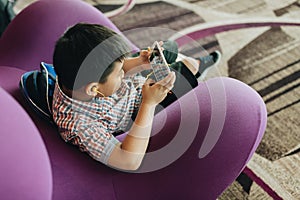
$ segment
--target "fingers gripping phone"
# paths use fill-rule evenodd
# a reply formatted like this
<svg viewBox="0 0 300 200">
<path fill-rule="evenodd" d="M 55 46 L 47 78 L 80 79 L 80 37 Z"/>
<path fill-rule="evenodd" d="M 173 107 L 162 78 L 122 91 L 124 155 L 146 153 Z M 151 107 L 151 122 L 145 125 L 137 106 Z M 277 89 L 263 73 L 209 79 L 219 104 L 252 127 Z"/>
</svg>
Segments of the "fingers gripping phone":
<svg viewBox="0 0 300 200">
<path fill-rule="evenodd" d="M 150 64 L 153 71 L 153 76 L 149 77 L 155 80 L 157 82 L 163 79 L 170 73 L 170 69 L 168 63 L 167 63 L 163 53 L 161 47 L 157 41 L 155 41 L 152 47 L 152 54 L 150 58 Z"/>
</svg>

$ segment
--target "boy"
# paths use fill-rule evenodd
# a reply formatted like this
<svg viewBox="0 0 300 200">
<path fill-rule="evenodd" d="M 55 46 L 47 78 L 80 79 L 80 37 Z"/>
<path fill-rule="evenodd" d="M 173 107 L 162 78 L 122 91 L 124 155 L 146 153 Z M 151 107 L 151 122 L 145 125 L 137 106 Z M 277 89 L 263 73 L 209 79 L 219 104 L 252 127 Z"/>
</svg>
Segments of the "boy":
<svg viewBox="0 0 300 200">
<path fill-rule="evenodd" d="M 54 67 L 58 77 L 53 98 L 53 119 L 58 126 L 60 134 L 64 140 L 78 146 L 82 151 L 86 152 L 94 159 L 114 168 L 122 170 L 136 170 L 140 166 L 148 144 L 156 106 L 163 101 L 165 107 L 186 91 L 175 92 L 170 98 L 165 98 L 173 87 L 178 73 L 172 72 L 164 79 L 156 83 L 135 73 L 148 68 L 151 51 L 142 50 L 137 58 L 125 58 L 130 50 L 122 37 L 111 30 L 100 25 L 79 23 L 70 28 L 56 43 L 53 59 Z M 193 75 L 198 73 L 202 61 L 188 58 L 179 63 L 171 64 L 171 68 L 181 71 L 184 77 L 193 76 L 192 81 L 188 81 L 193 88 L 198 84 Z M 121 130 L 126 131 L 130 129 L 123 142 L 120 142 L 112 135 Z M 134 120 L 132 126 L 130 123 L 132 116 Z"/>
</svg>

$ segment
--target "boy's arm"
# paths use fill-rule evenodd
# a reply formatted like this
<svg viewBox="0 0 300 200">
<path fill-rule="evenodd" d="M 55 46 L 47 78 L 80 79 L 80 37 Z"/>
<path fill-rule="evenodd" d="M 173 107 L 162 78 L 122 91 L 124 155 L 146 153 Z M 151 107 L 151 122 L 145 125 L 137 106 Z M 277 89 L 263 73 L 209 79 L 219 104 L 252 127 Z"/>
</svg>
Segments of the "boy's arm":
<svg viewBox="0 0 300 200">
<path fill-rule="evenodd" d="M 136 170 L 140 166 L 148 145 L 149 139 L 151 132 L 153 119 L 154 115 L 155 105 L 150 105 L 142 103 L 135 121 L 126 137 L 120 146 L 115 147 L 111 154 L 108 161 L 108 165 L 124 170 Z"/>
<path fill-rule="evenodd" d="M 175 74 L 176 73 L 172 72 L 164 79 L 160 81 L 153 85 L 150 85 L 151 80 L 147 80 L 143 86 L 142 95 L 142 101 L 135 121 L 126 137 L 120 146 L 116 146 L 113 150 L 108 160 L 108 165 L 119 169 L 126 170 L 137 170 L 141 163 L 145 154 L 148 145 L 149 139 L 151 132 L 154 114 L 155 109 L 156 105 L 164 99 L 169 91 L 171 90 L 175 81 Z"/>
<path fill-rule="evenodd" d="M 147 49 L 149 50 L 143 50 L 141 51 L 139 56 L 137 57 L 126 58 L 124 61 L 123 69 L 126 75 L 127 74 L 134 74 L 144 70 L 146 70 L 150 68 L 149 62 L 150 64 L 149 60 L 151 53 L 151 49 Z"/>
</svg>

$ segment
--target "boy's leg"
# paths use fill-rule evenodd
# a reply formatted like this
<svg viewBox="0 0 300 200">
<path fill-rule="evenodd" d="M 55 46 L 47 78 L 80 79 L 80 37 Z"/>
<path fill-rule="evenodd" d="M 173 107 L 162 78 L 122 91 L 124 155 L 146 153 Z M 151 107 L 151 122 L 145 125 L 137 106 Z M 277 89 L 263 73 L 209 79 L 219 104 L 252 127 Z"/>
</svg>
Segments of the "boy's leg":
<svg viewBox="0 0 300 200">
<path fill-rule="evenodd" d="M 208 70 L 213 66 L 214 66 L 220 61 L 221 55 L 219 51 L 215 51 L 204 57 L 197 58 L 197 59 L 189 57 L 183 57 L 181 61 L 172 63 L 170 67 L 176 74 L 176 80 L 172 93 L 166 97 L 164 101 L 159 104 L 165 107 L 169 105 L 182 96 L 198 85 L 198 81 L 197 78 L 203 79 L 206 75 Z M 163 53 L 167 52 L 167 50 Z"/>
<path fill-rule="evenodd" d="M 176 75 L 176 80 L 174 84 L 174 86 L 172 90 L 167 96 L 160 104 L 163 107 L 158 107 L 157 112 L 166 107 L 188 92 L 190 91 L 198 85 L 198 81 L 194 75 L 181 60 L 178 62 L 173 63 L 170 65 L 171 71 L 175 71 Z"/>
<path fill-rule="evenodd" d="M 198 79 L 200 76 L 200 80 L 203 80 L 207 73 L 210 68 L 211 70 L 211 68 L 219 63 L 221 59 L 221 53 L 217 50 L 208 55 L 197 58 L 188 57 L 181 54 L 178 55 L 181 57 L 182 61 L 190 70 L 195 76 Z"/>
<path fill-rule="evenodd" d="M 176 75 L 176 80 L 172 92 L 159 104 L 163 107 L 166 107 L 191 90 L 197 86 L 198 82 L 197 78 L 203 78 L 206 74 L 209 68 L 210 68 L 219 62 L 221 55 L 219 51 L 215 51 L 206 56 L 200 57 L 196 59 L 188 56 L 180 55 L 184 57 L 182 57 L 181 61 L 175 62 L 178 57 L 178 44 L 174 41 L 165 41 L 162 46 L 164 49 L 163 53 L 168 64 L 170 64 L 171 71 L 175 71 Z M 156 110 L 161 110 L 161 107 Z"/>
<path fill-rule="evenodd" d="M 185 56 L 180 60 L 182 61 L 175 62 L 178 57 L 178 46 L 176 42 L 167 40 L 169 41 L 164 41 L 162 46 L 164 50 L 163 53 L 167 62 L 170 66 L 171 70 L 176 73 L 176 80 L 173 87 L 172 92 L 168 94 L 166 98 L 160 103 L 161 107 L 157 107 L 156 112 L 160 111 L 194 88 L 199 84 L 197 78 L 205 76 L 208 69 L 216 64 L 220 59 L 221 54 L 217 51 L 211 53 L 207 56 L 201 57 L 197 59 Z M 139 56 L 139 52 L 132 55 L 134 57 Z"/>
</svg>

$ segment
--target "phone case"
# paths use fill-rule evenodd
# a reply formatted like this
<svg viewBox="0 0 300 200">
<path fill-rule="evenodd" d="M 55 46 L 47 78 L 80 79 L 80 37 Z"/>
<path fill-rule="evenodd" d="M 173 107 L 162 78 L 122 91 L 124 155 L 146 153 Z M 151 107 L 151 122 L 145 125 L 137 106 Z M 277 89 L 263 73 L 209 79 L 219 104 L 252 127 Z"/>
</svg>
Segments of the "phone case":
<svg viewBox="0 0 300 200">
<path fill-rule="evenodd" d="M 164 55 L 160 46 L 158 42 L 156 41 L 155 41 L 152 47 L 153 52 L 150 58 L 150 64 L 152 68 L 155 81 L 157 82 L 165 78 L 170 72 L 169 66 L 165 59 Z M 151 78 L 153 78 L 152 76 Z"/>
</svg>

